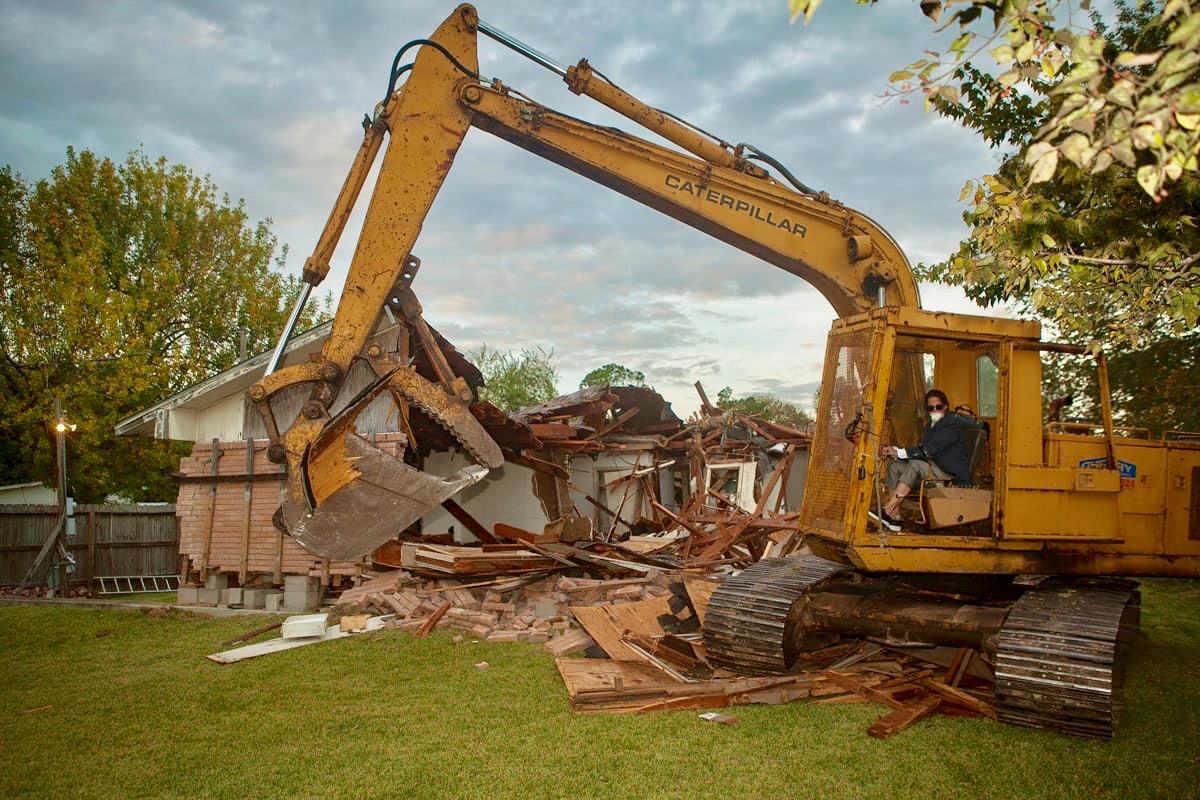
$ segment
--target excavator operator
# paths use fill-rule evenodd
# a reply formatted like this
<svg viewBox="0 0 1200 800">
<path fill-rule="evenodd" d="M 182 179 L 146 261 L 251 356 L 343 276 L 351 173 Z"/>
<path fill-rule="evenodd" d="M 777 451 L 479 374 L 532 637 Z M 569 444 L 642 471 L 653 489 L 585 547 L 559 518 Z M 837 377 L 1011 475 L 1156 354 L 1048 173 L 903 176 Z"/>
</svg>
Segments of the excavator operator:
<svg viewBox="0 0 1200 800">
<path fill-rule="evenodd" d="M 939 389 L 931 389 L 923 396 L 929 421 L 917 446 L 909 448 L 887 445 L 881 446 L 881 456 L 893 459 L 888 464 L 885 482 L 888 492 L 876 522 L 889 531 L 901 531 L 899 512 L 901 503 L 919 483 L 929 477 L 952 480 L 962 484 L 970 483 L 969 457 L 960 426 L 954 424 L 947 395 Z"/>
</svg>

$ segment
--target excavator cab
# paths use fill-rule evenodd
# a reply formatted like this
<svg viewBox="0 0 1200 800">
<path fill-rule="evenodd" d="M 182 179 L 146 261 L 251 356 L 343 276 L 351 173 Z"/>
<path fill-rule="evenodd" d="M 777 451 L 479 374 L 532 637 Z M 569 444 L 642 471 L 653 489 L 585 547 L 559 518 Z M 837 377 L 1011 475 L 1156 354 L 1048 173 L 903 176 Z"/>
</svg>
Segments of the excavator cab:
<svg viewBox="0 0 1200 800">
<path fill-rule="evenodd" d="M 814 552 L 868 571 L 998 574 L 1192 574 L 1200 547 L 1200 513 L 1167 513 L 1162 504 L 1164 485 L 1193 486 L 1200 471 L 1200 450 L 1195 439 L 1180 435 L 1156 441 L 1144 430 L 1114 427 L 1104 359 L 1082 347 L 1041 341 L 1039 323 L 888 307 L 839 319 L 830 332 L 800 526 Z M 925 418 L 924 393 L 935 386 L 945 392 L 962 422 L 962 434 L 974 456 L 970 484 L 930 480 L 909 496 L 900 533 L 880 529 L 867 514 L 881 507 L 885 462 L 879 451 L 883 444 L 911 445 L 919 441 Z M 1043 374 L 1059 374 L 1055 363 L 1065 358 L 1090 367 L 1092 383 L 1077 411 L 1093 421 L 1057 420 L 1063 402 L 1043 396 Z"/>
</svg>

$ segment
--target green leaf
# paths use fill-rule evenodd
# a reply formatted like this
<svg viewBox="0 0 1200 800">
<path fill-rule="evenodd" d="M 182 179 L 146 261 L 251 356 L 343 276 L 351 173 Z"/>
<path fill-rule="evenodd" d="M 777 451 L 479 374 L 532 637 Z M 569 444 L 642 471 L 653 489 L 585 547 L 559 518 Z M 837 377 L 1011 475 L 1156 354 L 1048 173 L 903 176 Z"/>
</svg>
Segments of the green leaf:
<svg viewBox="0 0 1200 800">
<path fill-rule="evenodd" d="M 1025 163 L 1030 169 L 1030 182 L 1035 184 L 1047 181 L 1052 178 L 1056 170 L 1058 161 L 1058 151 L 1051 145 L 1045 142 L 1036 142 L 1027 149 L 1024 158 Z"/>
<path fill-rule="evenodd" d="M 1161 19 L 1165 21 L 1170 19 L 1178 12 L 1187 8 L 1188 3 L 1184 0 L 1170 0 L 1164 7 L 1161 13 Z"/>
<path fill-rule="evenodd" d="M 1069 136 L 1061 143 L 1060 148 L 1061 153 L 1081 169 L 1085 168 L 1091 160 L 1093 154 L 1090 140 L 1080 132 Z"/>
<path fill-rule="evenodd" d="M 1100 151 L 1095 157 L 1092 162 L 1090 173 L 1094 175 L 1102 172 L 1112 165 L 1113 161 L 1113 157 L 1108 152 Z"/>
<path fill-rule="evenodd" d="M 1012 46 L 1005 44 L 997 47 L 988 52 L 1000 66 L 1011 62 L 1014 58 L 1014 50 Z"/>
<path fill-rule="evenodd" d="M 1178 25 L 1167 37 L 1167 43 L 1170 45 L 1178 45 L 1183 43 L 1200 35 L 1200 13 L 1190 13 L 1184 17 Z"/>
<path fill-rule="evenodd" d="M 1120 52 L 1115 60 L 1117 66 L 1130 67 L 1137 67 L 1153 65 L 1163 56 L 1162 50 L 1148 53 Z"/>
<path fill-rule="evenodd" d="M 1041 238 L 1043 246 L 1047 248 L 1052 248 L 1056 247 L 1056 242 L 1053 237 L 1048 234 L 1043 234 Z"/>
<path fill-rule="evenodd" d="M 820 4 L 821 0 L 788 0 L 788 4 L 790 12 L 790 19 L 793 23 L 800 14 L 804 14 L 804 21 L 806 25 Z"/>
<path fill-rule="evenodd" d="M 1131 144 L 1128 140 L 1121 140 L 1113 143 L 1110 148 L 1111 156 L 1117 161 L 1128 167 L 1132 167 L 1136 166 L 1136 158 Z"/>
<path fill-rule="evenodd" d="M 1133 110 L 1135 107 L 1134 97 L 1135 89 L 1133 82 L 1128 80 L 1121 80 L 1116 82 L 1106 95 L 1109 102 L 1116 105 Z"/>
<path fill-rule="evenodd" d="M 888 80 L 889 83 L 895 83 L 913 78 L 914 73 L 906 69 L 894 72 L 889 75 Z"/>
<path fill-rule="evenodd" d="M 1137 182 L 1146 193 L 1152 197 L 1156 196 L 1162 180 L 1161 172 L 1159 168 L 1153 165 L 1144 165 L 1137 170 Z"/>
</svg>

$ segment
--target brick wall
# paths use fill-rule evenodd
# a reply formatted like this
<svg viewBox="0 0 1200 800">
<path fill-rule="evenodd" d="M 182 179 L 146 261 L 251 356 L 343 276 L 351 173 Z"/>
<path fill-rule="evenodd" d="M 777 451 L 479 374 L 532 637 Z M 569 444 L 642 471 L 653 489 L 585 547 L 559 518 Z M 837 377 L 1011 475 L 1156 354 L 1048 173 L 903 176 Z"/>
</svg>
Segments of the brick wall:
<svg viewBox="0 0 1200 800">
<path fill-rule="evenodd" d="M 188 570 L 204 575 L 210 572 L 236 573 L 244 580 L 256 574 L 275 575 L 353 575 L 359 572 L 362 562 L 325 561 L 304 549 L 274 527 L 272 517 L 280 504 L 284 488 L 282 465 L 271 463 L 266 456 L 267 439 L 255 439 L 253 443 L 254 451 L 253 470 L 247 470 L 246 445 L 244 441 L 218 443 L 217 475 L 234 477 L 216 482 L 215 499 L 211 493 L 214 483 L 207 479 L 212 473 L 213 444 L 209 442 L 196 444 L 191 454 L 181 460 L 179 472 L 190 478 L 181 484 L 176 506 L 180 530 L 180 554 L 188 558 Z M 382 433 L 375 436 L 376 446 L 395 455 L 404 435 Z M 248 486 L 250 487 L 248 525 L 246 515 Z M 205 564 L 206 539 L 209 558 Z M 265 475 L 279 475 L 273 480 Z"/>
</svg>

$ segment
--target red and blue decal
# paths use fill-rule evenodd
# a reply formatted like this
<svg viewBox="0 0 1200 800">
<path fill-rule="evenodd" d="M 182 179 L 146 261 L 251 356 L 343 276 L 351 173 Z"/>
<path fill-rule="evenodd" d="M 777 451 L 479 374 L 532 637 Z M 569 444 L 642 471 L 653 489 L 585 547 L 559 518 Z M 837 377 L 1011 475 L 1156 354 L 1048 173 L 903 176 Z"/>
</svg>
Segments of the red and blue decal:
<svg viewBox="0 0 1200 800">
<path fill-rule="evenodd" d="M 1122 489 L 1133 489 L 1136 483 L 1137 471 L 1137 465 L 1123 460 L 1118 460 L 1118 465 L 1120 476 L 1120 484 Z M 1107 459 L 1103 458 L 1093 458 L 1091 459 L 1084 459 L 1079 461 L 1079 467 L 1087 469 L 1105 469 L 1107 464 Z"/>
</svg>

